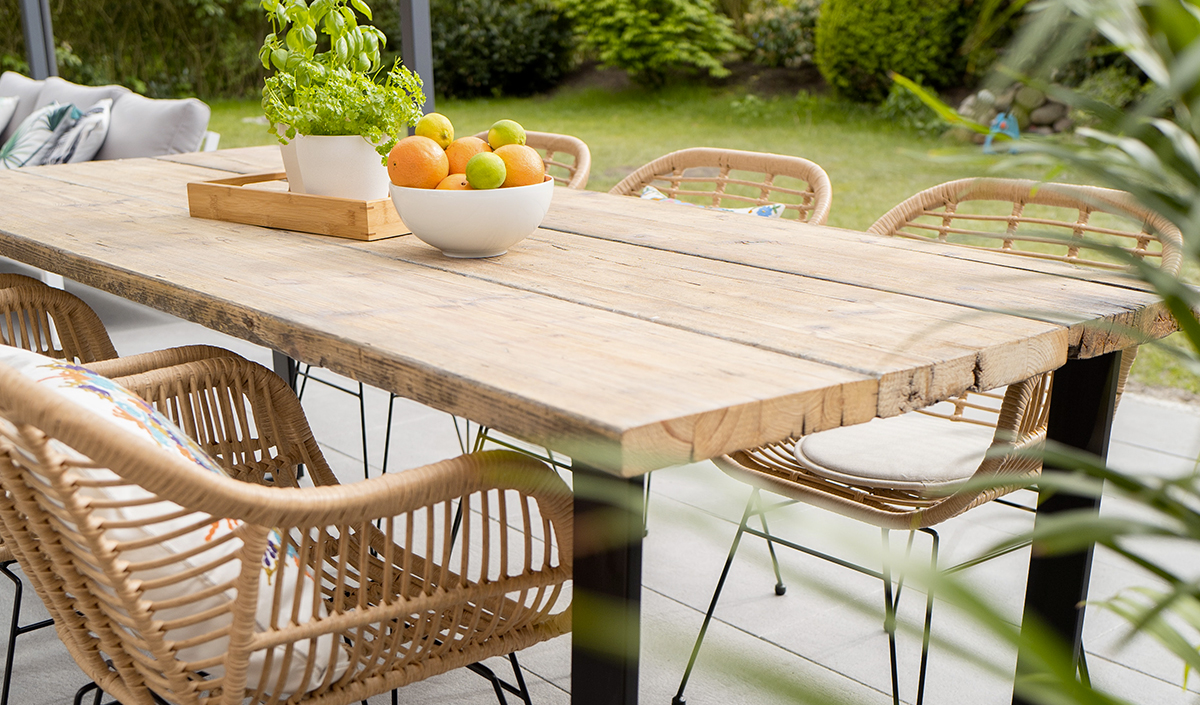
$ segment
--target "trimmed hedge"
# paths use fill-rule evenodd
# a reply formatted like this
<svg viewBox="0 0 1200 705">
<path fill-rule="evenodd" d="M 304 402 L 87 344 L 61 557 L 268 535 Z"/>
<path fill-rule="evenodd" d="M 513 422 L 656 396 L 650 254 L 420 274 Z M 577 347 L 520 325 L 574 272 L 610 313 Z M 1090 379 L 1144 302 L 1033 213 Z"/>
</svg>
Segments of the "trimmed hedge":
<svg viewBox="0 0 1200 705">
<path fill-rule="evenodd" d="M 978 11 L 977 3 L 972 0 L 825 0 L 817 23 L 815 61 L 825 80 L 839 95 L 857 101 L 878 103 L 887 96 L 890 83 L 887 72 L 894 71 L 931 88 L 941 88 L 958 84 L 964 76 L 965 60 L 959 51 Z"/>
<path fill-rule="evenodd" d="M 546 0 L 433 0 L 430 7 L 435 87 L 439 94 L 458 97 L 486 95 L 529 95 L 554 87 L 570 67 L 573 55 L 573 33 L 571 23 L 560 10 Z M 397 42 L 400 37 L 398 29 L 392 35 Z"/>
</svg>

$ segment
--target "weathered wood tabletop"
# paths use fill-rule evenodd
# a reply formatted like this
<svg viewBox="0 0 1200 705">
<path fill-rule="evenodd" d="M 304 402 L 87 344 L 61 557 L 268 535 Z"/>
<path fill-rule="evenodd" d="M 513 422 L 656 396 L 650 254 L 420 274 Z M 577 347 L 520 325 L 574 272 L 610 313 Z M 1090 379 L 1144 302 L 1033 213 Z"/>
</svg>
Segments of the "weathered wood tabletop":
<svg viewBox="0 0 1200 705">
<path fill-rule="evenodd" d="M 700 459 L 784 437 L 902 413 L 970 388 L 991 389 L 1061 365 L 1068 356 L 1090 357 L 1125 347 L 1133 331 L 1157 337 L 1170 331 L 1169 319 L 1156 297 L 1113 275 L 1051 262 L 1029 261 L 828 228 L 706 212 L 597 193 L 559 189 L 542 229 L 500 259 L 452 261 L 410 236 L 369 243 L 187 217 L 186 182 L 278 168 L 277 150 L 254 148 L 148 159 L 80 164 L 0 173 L 0 244 L 5 255 L 245 339 L 558 450 L 623 476 Z"/>
<path fill-rule="evenodd" d="M 575 479 L 620 476 L 635 488 L 645 472 L 805 433 L 896 415 L 967 390 L 995 388 L 1077 360 L 1103 359 L 1141 339 L 1161 338 L 1174 328 L 1160 300 L 1133 279 L 1072 265 L 619 197 L 559 188 L 541 229 L 500 258 L 452 261 L 412 236 L 363 242 L 188 217 L 186 183 L 281 169 L 278 150 L 269 147 L 0 171 L 0 254 L 45 269 L 566 453 L 581 465 Z M 588 654 L 577 622 L 572 688 L 575 702 L 636 702 L 637 607 L 633 607 L 624 661 Z M 629 514 L 630 545 L 584 558 L 588 531 L 577 529 L 576 586 L 636 605 L 640 581 L 640 518 Z M 1088 428 L 1076 446 L 1106 448 L 1112 397 L 1077 402 Z M 1114 366 L 1081 371 L 1077 389 L 1091 389 Z M 576 525 L 597 503 L 585 498 L 576 504 Z M 1067 591 L 1064 611 L 1073 615 L 1078 596 Z"/>
</svg>

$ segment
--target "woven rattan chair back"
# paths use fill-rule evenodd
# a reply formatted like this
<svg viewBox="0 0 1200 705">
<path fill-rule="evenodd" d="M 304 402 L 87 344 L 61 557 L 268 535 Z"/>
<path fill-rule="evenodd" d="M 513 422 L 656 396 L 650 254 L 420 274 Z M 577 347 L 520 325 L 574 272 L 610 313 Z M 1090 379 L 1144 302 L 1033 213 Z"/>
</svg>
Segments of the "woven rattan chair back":
<svg viewBox="0 0 1200 705">
<path fill-rule="evenodd" d="M 915 239 L 930 239 L 1016 255 L 1111 269 L 1127 268 L 1128 262 L 1103 248 L 1116 248 L 1131 256 L 1157 262 L 1163 271 L 1175 275 L 1182 263 L 1182 241 L 1179 229 L 1161 216 L 1142 207 L 1127 193 L 1090 186 L 1039 183 L 1026 180 L 981 178 L 952 181 L 918 193 L 889 211 L 868 229 L 871 233 Z"/>
<path fill-rule="evenodd" d="M 645 186 L 652 186 L 671 198 L 717 207 L 744 207 L 780 203 L 785 205 L 783 216 L 818 225 L 826 223 L 831 208 L 832 189 L 828 176 L 820 166 L 802 157 L 715 148 L 692 148 L 676 151 L 654 160 L 632 173 L 609 191 L 615 195 L 639 196 Z"/>
<path fill-rule="evenodd" d="M 235 479 L 268 486 L 301 487 L 299 468 L 303 465 L 308 485 L 327 486 L 339 484 L 317 443 L 296 394 L 277 374 L 258 364 L 239 357 L 211 357 L 186 361 L 174 360 L 167 350 L 163 361 L 176 363 L 166 366 L 140 356 L 91 364 L 90 369 L 109 377 L 152 404 L 193 439 Z"/>
<path fill-rule="evenodd" d="M 590 175 L 591 157 L 587 144 L 573 136 L 553 133 L 535 132 L 526 132 L 526 145 L 536 149 L 542 157 L 546 167 L 546 173 L 552 177 L 557 184 L 561 184 L 573 189 L 581 190 L 586 187 Z M 474 135 L 480 139 L 487 141 L 487 131 Z"/>
<path fill-rule="evenodd" d="M 191 705 L 258 703 L 347 703 L 492 656 L 509 653 L 568 631 L 570 615 L 562 592 L 571 568 L 571 493 L 545 465 L 510 452 L 479 453 L 351 485 L 296 489 L 257 486 L 207 472 L 0 365 L 0 530 L 55 620 L 60 636 L 79 665 L 102 689 L 128 705 L 152 705 L 150 690 L 169 702 Z M 224 521 L 235 529 L 172 560 L 140 558 L 157 541 L 204 533 Z M 203 593 L 163 598 L 157 590 L 229 563 L 235 577 Z M 135 541 L 119 540 L 120 529 L 154 529 L 165 522 L 190 528 Z M 331 662 L 317 663 L 316 641 L 324 637 L 347 666 L 339 677 Z M 271 667 L 302 673 L 302 688 L 289 697 Z M 112 521 L 112 511 L 137 506 L 145 519 Z M 457 542 L 451 541 L 454 505 L 461 501 L 465 509 Z M 293 605 L 307 620 L 279 610 L 290 591 Z M 261 577 L 264 561 L 279 555 L 265 581 Z M 261 590 L 270 591 L 268 613 L 258 606 Z M 202 632 L 181 640 L 175 630 L 185 627 Z M 256 618 L 273 626 L 256 629 Z M 188 661 L 187 653 L 208 655 Z"/>
<path fill-rule="evenodd" d="M 0 273 L 0 289 L 3 289 L 20 286 L 31 286 L 35 287 L 46 286 L 41 280 L 24 275 L 13 273 Z"/>
<path fill-rule="evenodd" d="M 3 343 L 49 356 L 85 363 L 116 357 L 116 352 L 101 320 L 81 299 L 67 292 L 39 284 L 0 288 L 0 339 Z"/>
<path fill-rule="evenodd" d="M 1182 262 L 1182 237 L 1178 228 L 1158 214 L 1138 205 L 1129 193 L 1091 186 L 1044 184 L 1027 180 L 982 178 L 951 181 L 916 194 L 887 212 L 868 231 L 880 235 L 944 242 L 972 248 L 994 250 L 1010 255 L 1067 262 L 1078 265 L 1111 269 L 1128 268 L 1128 256 L 1155 263 L 1167 274 L 1177 275 Z M 1122 356 L 1117 393 L 1119 401 L 1138 349 L 1134 344 Z M 956 407 L 968 408 L 981 404 L 979 395 L 970 393 L 951 400 Z"/>
</svg>

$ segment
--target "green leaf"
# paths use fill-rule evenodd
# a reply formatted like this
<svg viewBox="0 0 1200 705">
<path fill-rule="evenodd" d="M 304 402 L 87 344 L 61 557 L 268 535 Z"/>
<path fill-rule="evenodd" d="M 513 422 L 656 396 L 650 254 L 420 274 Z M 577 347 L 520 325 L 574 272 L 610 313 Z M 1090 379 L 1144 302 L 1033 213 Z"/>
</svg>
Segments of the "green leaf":
<svg viewBox="0 0 1200 705">
<path fill-rule="evenodd" d="M 350 0 L 353 7 L 366 17 L 369 20 L 373 20 L 371 9 L 363 0 Z"/>
</svg>

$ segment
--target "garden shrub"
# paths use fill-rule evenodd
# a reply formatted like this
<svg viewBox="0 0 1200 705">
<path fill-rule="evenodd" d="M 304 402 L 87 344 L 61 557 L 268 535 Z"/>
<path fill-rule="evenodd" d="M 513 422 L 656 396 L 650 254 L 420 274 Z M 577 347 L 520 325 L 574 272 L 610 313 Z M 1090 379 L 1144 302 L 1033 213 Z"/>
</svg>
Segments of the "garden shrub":
<svg viewBox="0 0 1200 705">
<path fill-rule="evenodd" d="M 760 65 L 771 67 L 797 68 L 812 62 L 815 45 L 815 31 L 822 0 L 796 0 L 792 3 L 772 5 L 747 13 L 743 20 L 743 32 L 752 45 L 746 58 Z"/>
<path fill-rule="evenodd" d="M 58 45 L 59 72 L 64 78 L 84 84 L 119 83 L 157 98 L 196 95 L 203 97 L 238 96 L 256 93 L 261 85 L 264 72 L 255 57 L 267 30 L 257 0 L 181 0 L 149 3 L 138 0 L 92 0 L 86 3 L 51 2 L 51 19 Z M 17 2 L 0 2 L 0 63 L 5 68 L 23 69 L 25 46 Z"/>
<path fill-rule="evenodd" d="M 815 60 L 826 82 L 843 97 L 864 102 L 879 102 L 886 97 L 891 82 L 887 72 L 893 71 L 935 89 L 954 85 L 961 81 L 965 62 L 959 51 L 968 29 L 974 22 L 973 6 L 979 4 L 966 0 L 825 0 L 817 23 Z"/>
<path fill-rule="evenodd" d="M 633 81 L 650 86 L 661 85 L 670 71 L 689 68 L 704 70 L 714 77 L 729 75 L 722 61 L 725 56 L 745 46 L 745 41 L 734 32 L 732 20 L 716 12 L 710 0 L 570 0 L 563 5 L 575 24 L 577 33 L 585 49 L 594 52 L 602 64 L 626 70 Z"/>
<path fill-rule="evenodd" d="M 432 0 L 430 4 L 434 79 L 437 92 L 446 96 L 465 97 L 485 95 L 526 95 L 547 90 L 556 85 L 570 67 L 574 52 L 574 42 L 571 24 L 565 14 L 548 0 Z M 401 34 L 398 19 L 394 28 L 381 20 L 380 27 L 389 37 L 389 47 L 399 51 Z"/>
</svg>

